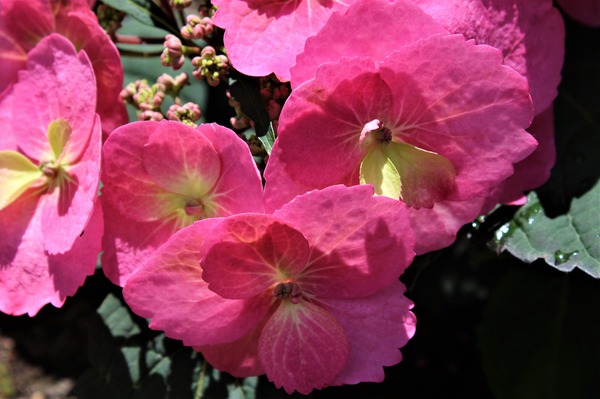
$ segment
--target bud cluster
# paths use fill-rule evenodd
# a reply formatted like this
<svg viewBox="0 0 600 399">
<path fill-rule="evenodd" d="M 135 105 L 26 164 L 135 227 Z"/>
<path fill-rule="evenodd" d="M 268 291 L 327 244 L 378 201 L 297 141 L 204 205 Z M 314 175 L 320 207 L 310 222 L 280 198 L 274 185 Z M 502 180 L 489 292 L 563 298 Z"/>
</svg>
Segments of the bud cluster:
<svg viewBox="0 0 600 399">
<path fill-rule="evenodd" d="M 213 33 L 214 29 L 214 24 L 213 20 L 209 17 L 200 17 L 196 15 L 188 15 L 186 19 L 188 23 L 182 27 L 180 31 L 182 36 L 186 39 L 205 39 Z"/>
<path fill-rule="evenodd" d="M 228 75 L 229 67 L 229 63 L 228 58 L 224 55 L 217 55 L 215 50 L 212 46 L 207 46 L 202 49 L 200 56 L 193 59 L 192 64 L 195 68 L 193 72 L 194 76 L 199 80 L 206 79 L 207 83 L 212 86 L 216 86 Z"/>
<path fill-rule="evenodd" d="M 166 96 L 170 96 L 174 100 L 175 104 L 170 107 L 167 113 L 167 118 L 171 120 L 176 120 L 195 127 L 194 121 L 200 119 L 201 113 L 199 106 L 193 103 L 188 103 L 181 105 L 181 101 L 179 97 L 180 92 L 185 85 L 189 85 L 189 78 L 186 73 L 182 73 L 175 77 L 165 74 L 161 75 L 157 80 L 155 84 L 150 85 L 147 80 L 139 80 L 129 84 L 126 87 L 121 93 L 121 97 L 123 101 L 130 104 L 140 111 L 138 115 L 140 120 L 146 120 L 159 121 L 166 118 L 160 110 Z"/>
</svg>

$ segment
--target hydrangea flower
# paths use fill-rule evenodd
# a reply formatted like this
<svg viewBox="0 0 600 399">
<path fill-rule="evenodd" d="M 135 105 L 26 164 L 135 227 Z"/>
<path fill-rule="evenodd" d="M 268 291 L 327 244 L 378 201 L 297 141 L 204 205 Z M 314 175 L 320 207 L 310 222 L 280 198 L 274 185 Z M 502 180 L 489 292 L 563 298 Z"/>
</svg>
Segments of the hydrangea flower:
<svg viewBox="0 0 600 399">
<path fill-rule="evenodd" d="M 26 69 L 19 70 L 19 81 L 6 90 L 0 105 L 0 210 L 0 311 L 15 315 L 27 313 L 32 317 L 48 302 L 58 307 L 83 284 L 86 276 L 94 272 L 100 247 L 102 232 L 102 214 L 97 200 L 100 172 L 101 127 L 98 117 L 95 113 L 96 85 L 91 64 L 84 51 L 77 52 L 69 40 L 57 34 L 51 34 L 43 39 L 29 52 Z"/>
<path fill-rule="evenodd" d="M 78 50 L 85 50 L 93 65 L 97 86 L 96 111 L 100 116 L 105 137 L 115 128 L 127 122 L 128 118 L 124 105 L 119 96 L 123 83 L 123 72 L 118 51 L 108 36 L 99 25 L 96 17 L 85 0 L 2 0 L 0 11 L 0 58 L 3 68 L 0 84 L 0 91 L 16 80 L 18 70 L 25 68 L 29 51 L 44 37 L 54 32 L 59 33 L 68 38 Z"/>
<path fill-rule="evenodd" d="M 302 51 L 306 39 L 318 32 L 335 10 L 344 10 L 355 0 L 334 0 L 330 1 L 310 0 L 279 1 L 263 0 L 213 0 L 218 9 L 214 17 L 215 24 L 225 30 L 224 41 L 228 57 L 234 68 L 243 73 L 252 76 L 266 76 L 273 73 L 282 81 L 290 81 L 290 68 L 295 62 L 296 55 Z"/>
<path fill-rule="evenodd" d="M 265 197 L 267 211 L 273 211 L 300 193 L 337 184 L 373 184 L 377 194 L 401 200 L 409 206 L 413 226 L 417 234 L 416 252 L 420 254 L 449 245 L 460 227 L 478 215 L 486 196 L 514 171 L 513 164 L 523 159 L 535 149 L 537 143 L 524 129 L 530 125 L 533 114 L 526 80 L 513 69 L 502 65 L 502 54 L 490 46 L 479 46 L 460 35 L 435 35 L 398 47 L 383 59 L 373 58 L 342 58 L 339 62 L 322 64 L 313 79 L 303 83 L 293 91 L 283 108 L 279 121 L 279 135 L 267 165 Z M 291 75 L 303 72 L 304 60 L 311 59 L 306 68 L 312 69 L 316 43 L 343 43 L 343 31 L 376 32 L 375 27 L 381 19 L 392 18 L 408 30 L 424 31 L 428 30 L 422 11 L 405 3 L 401 13 L 396 11 L 402 1 L 357 1 L 345 15 L 334 15 L 318 35 L 310 39 Z M 374 41 L 373 35 L 362 35 L 353 42 L 353 51 L 369 55 L 367 43 Z M 390 44 L 381 38 L 377 43 L 388 48 Z"/>
<path fill-rule="evenodd" d="M 106 142 L 103 149 L 103 192 L 102 199 L 106 217 L 105 224 L 104 252 L 102 262 L 105 273 L 114 283 L 122 285 L 132 271 L 147 261 L 149 256 L 176 231 L 200 219 L 223 216 L 244 212 L 262 212 L 262 180 L 247 145 L 231 130 L 215 124 L 204 124 L 195 129 L 179 122 L 171 121 L 152 122 L 142 121 L 122 126 L 114 131 Z"/>
<path fill-rule="evenodd" d="M 265 373 L 270 380 L 290 393 L 295 390 L 305 394 L 328 385 L 353 384 L 363 381 L 383 381 L 383 367 L 397 364 L 402 359 L 399 349 L 414 335 L 415 317 L 410 311 L 412 303 L 403 296 L 404 287 L 397 279 L 412 260 L 414 239 L 406 209 L 400 202 L 383 197 L 373 197 L 372 188 L 367 186 L 348 187 L 335 186 L 298 197 L 273 214 L 241 214 L 219 219 L 204 219 L 176 233 L 157 252 L 153 260 L 135 272 L 124 287 L 125 300 L 137 314 L 151 318 L 150 327 L 165 331 L 167 336 L 178 339 L 200 351 L 214 367 L 240 377 Z"/>
</svg>

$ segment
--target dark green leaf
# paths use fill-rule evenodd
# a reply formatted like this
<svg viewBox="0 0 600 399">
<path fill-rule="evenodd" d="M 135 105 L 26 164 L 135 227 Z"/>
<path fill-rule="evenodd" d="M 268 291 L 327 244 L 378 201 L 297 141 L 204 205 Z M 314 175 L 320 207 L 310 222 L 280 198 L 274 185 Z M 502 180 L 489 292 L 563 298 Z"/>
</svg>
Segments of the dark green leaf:
<svg viewBox="0 0 600 399">
<path fill-rule="evenodd" d="M 480 337 L 483 366 L 491 386 L 498 399 L 586 399 L 599 396 L 600 388 L 600 347 L 597 343 L 600 335 L 600 281 L 591 279 L 579 272 L 564 274 L 535 263 L 511 270 L 492 296 L 485 312 Z"/>
<path fill-rule="evenodd" d="M 127 338 L 140 333 L 140 329 L 134 322 L 126 308 L 124 308 L 118 298 L 111 294 L 109 294 L 100 306 L 97 311 L 104 323 L 111 333 L 113 337 L 120 337 Z"/>
<path fill-rule="evenodd" d="M 198 355 L 189 348 L 184 347 L 178 342 L 167 339 L 163 334 L 141 329 L 138 325 L 145 322 L 132 315 L 128 309 L 115 297 L 109 294 L 98 310 L 99 317 L 90 324 L 90 361 L 93 367 L 84 373 L 73 389 L 80 399 L 130 398 L 159 399 L 193 398 L 192 386 Z"/>
<path fill-rule="evenodd" d="M 149 26 L 155 26 L 168 31 L 177 35 L 179 35 L 176 23 L 172 16 L 167 15 L 158 5 L 151 0 L 102 0 L 102 2 L 117 10 L 124 12 L 142 23 Z"/>
<path fill-rule="evenodd" d="M 240 74 L 236 74 L 235 79 L 230 86 L 230 92 L 232 97 L 241 104 L 242 112 L 255 122 L 255 132 L 258 137 L 264 136 L 268 133 L 270 122 L 269 116 L 263 104 L 259 89 L 258 79 L 254 77 L 250 77 Z"/>
</svg>

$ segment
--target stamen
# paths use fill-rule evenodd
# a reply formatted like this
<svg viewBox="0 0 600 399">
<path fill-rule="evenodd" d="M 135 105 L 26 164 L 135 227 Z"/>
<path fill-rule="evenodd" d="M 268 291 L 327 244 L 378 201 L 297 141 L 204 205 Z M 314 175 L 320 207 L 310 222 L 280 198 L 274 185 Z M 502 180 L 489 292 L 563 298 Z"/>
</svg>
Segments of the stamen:
<svg viewBox="0 0 600 399">
<path fill-rule="evenodd" d="M 276 285 L 273 291 L 273 295 L 278 299 L 282 300 L 285 299 L 289 299 L 294 305 L 300 302 L 302 298 L 302 293 L 300 288 L 298 284 L 293 282 L 283 282 L 285 283 L 280 283 Z"/>
</svg>

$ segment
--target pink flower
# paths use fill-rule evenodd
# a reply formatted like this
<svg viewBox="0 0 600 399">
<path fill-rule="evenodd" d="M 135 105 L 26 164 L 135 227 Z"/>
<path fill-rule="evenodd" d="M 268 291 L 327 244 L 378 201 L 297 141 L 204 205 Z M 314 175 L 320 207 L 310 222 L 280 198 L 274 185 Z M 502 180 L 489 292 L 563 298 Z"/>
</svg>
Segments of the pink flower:
<svg viewBox="0 0 600 399">
<path fill-rule="evenodd" d="M 600 3 L 596 0 L 558 0 L 558 3 L 561 7 L 569 16 L 583 24 L 593 27 L 600 27 Z"/>
<path fill-rule="evenodd" d="M 135 122 L 116 129 L 106 142 L 103 151 L 104 159 L 102 180 L 104 185 L 102 199 L 106 217 L 105 224 L 104 252 L 102 262 L 106 275 L 116 284 L 122 285 L 133 271 L 147 260 L 162 243 L 178 230 L 204 218 L 219 217 L 244 212 L 262 212 L 262 185 L 261 178 L 247 145 L 230 130 L 215 124 L 204 124 L 195 129 L 178 122 L 164 121 L 160 122 Z"/>
<path fill-rule="evenodd" d="M 96 87 L 91 63 L 83 51 L 78 54 L 71 42 L 57 34 L 52 34 L 41 40 L 29 53 L 26 69 L 19 70 L 19 80 L 4 93 L 0 108 L 0 225 L 0 311 L 16 315 L 27 313 L 32 317 L 48 302 L 60 308 L 67 296 L 73 295 L 88 275 L 93 274 L 100 249 L 102 230 L 102 214 L 97 200 L 100 172 L 101 127 L 98 117 L 95 113 Z"/>
<path fill-rule="evenodd" d="M 305 0 L 285 1 L 257 0 L 214 0 L 213 4 L 219 7 L 213 19 L 216 25 L 226 30 L 224 40 L 228 56 L 234 68 L 245 74 L 253 76 L 266 76 L 273 72 L 282 81 L 290 81 L 290 68 L 295 62 L 296 55 L 301 52 L 308 37 L 317 33 L 334 11 L 347 9 L 354 0 L 338 1 Z"/>
<path fill-rule="evenodd" d="M 532 121 L 532 107 L 526 80 L 512 69 L 502 65 L 502 54 L 490 46 L 478 46 L 459 35 L 435 35 L 400 46 L 403 37 L 417 39 L 441 28 L 418 8 L 405 2 L 363 1 L 358 0 L 344 15 L 334 15 L 319 34 L 309 40 L 292 73 L 292 82 L 296 73 L 304 75 L 304 60 L 312 70 L 317 43 L 337 43 L 352 56 L 361 51 L 374 58 L 342 58 L 339 62 L 322 64 L 314 78 L 297 87 L 284 105 L 279 121 L 279 136 L 267 165 L 265 199 L 267 211 L 273 211 L 298 194 L 340 183 L 348 185 L 373 184 L 377 194 L 401 200 L 409 206 L 413 227 L 417 234 L 416 252 L 420 254 L 449 245 L 462 225 L 477 216 L 485 199 L 497 185 L 514 173 L 513 165 L 535 150 L 536 142 L 525 130 Z M 373 50 L 368 44 L 375 41 L 374 33 L 343 40 L 343 31 L 377 32 L 374 27 L 389 20 L 404 28 L 405 35 L 392 35 L 392 45 L 383 39 L 378 42 L 386 51 Z"/>
<path fill-rule="evenodd" d="M 0 81 L 0 91 L 16 80 L 18 70 L 25 68 L 27 59 L 27 53 L 44 37 L 54 32 L 60 33 L 71 41 L 78 50 L 85 50 L 93 65 L 97 86 L 97 106 L 96 111 L 100 116 L 105 137 L 115 128 L 127 122 L 128 118 L 124 105 L 119 96 L 123 83 L 123 72 L 118 51 L 109 38 L 99 25 L 95 15 L 85 0 L 2 0 L 0 11 L 0 59 L 3 69 Z"/>
<path fill-rule="evenodd" d="M 412 260 L 414 239 L 405 207 L 401 203 L 382 197 L 373 197 L 372 187 L 351 187 L 335 186 L 298 197 L 272 215 L 256 214 L 241 214 L 222 219 L 204 219 L 178 232 L 158 250 L 154 259 L 135 273 L 124 286 L 124 296 L 134 311 L 144 317 L 152 317 L 150 328 L 164 330 L 168 336 L 178 339 L 200 351 L 213 366 L 236 376 L 247 376 L 265 373 L 270 380 L 290 393 L 295 390 L 305 394 L 329 385 L 353 384 L 363 381 L 383 381 L 383 367 L 397 364 L 402 359 L 399 349 L 414 335 L 415 317 L 410 311 L 412 303 L 403 296 L 404 287 L 397 279 Z"/>
</svg>

